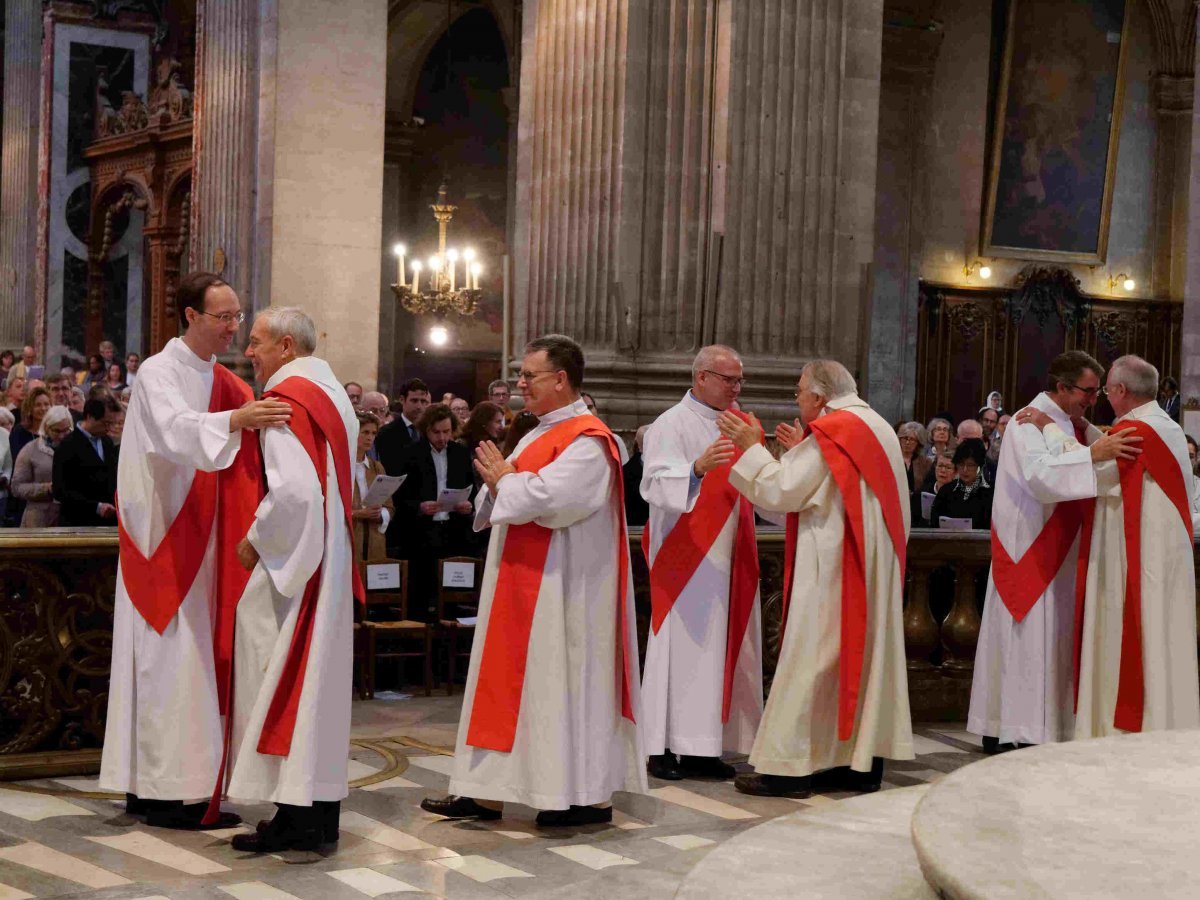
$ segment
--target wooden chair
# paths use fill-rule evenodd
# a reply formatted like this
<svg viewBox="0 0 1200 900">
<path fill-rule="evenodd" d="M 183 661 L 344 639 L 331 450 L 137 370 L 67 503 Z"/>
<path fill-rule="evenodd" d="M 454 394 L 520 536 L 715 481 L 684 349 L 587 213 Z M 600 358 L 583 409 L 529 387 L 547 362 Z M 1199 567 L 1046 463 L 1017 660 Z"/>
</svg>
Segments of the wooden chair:
<svg viewBox="0 0 1200 900">
<path fill-rule="evenodd" d="M 360 628 L 366 639 L 361 641 L 366 665 L 366 679 L 368 696 L 374 696 L 377 659 L 394 659 L 417 658 L 423 659 L 424 696 L 431 696 L 433 683 L 432 660 L 434 628 L 428 623 L 408 619 L 408 561 L 388 558 L 377 558 L 360 563 L 360 573 L 365 590 L 366 612 Z M 368 586 L 368 566 L 391 564 L 399 567 L 399 590 L 389 589 L 371 590 Z M 418 649 L 380 650 L 380 643 L 402 645 L 404 641 L 417 643 Z"/>
<path fill-rule="evenodd" d="M 461 624 L 457 619 L 476 616 L 478 611 L 484 560 L 475 557 L 457 556 L 439 560 L 437 585 L 436 616 L 439 629 L 447 638 L 447 672 L 446 689 L 448 695 L 453 693 L 456 676 L 457 661 L 460 656 L 470 657 L 471 642 L 467 643 L 465 650 L 459 650 L 459 635 L 465 635 L 472 639 L 475 632 L 475 624 Z M 471 564 L 473 573 L 470 587 L 446 586 L 445 568 L 447 563 Z"/>
</svg>

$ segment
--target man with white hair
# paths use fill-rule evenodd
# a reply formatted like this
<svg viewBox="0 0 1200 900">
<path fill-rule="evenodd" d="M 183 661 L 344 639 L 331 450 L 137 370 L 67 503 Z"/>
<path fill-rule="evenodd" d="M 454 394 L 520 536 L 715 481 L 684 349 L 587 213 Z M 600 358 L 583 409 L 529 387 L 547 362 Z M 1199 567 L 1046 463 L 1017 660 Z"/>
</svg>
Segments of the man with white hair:
<svg viewBox="0 0 1200 900">
<path fill-rule="evenodd" d="M 857 396 L 855 380 L 843 365 L 832 360 L 817 360 L 803 367 L 795 397 L 808 438 L 796 441 L 798 429 L 783 425 L 776 433 L 788 450 L 777 462 L 760 442 L 763 432 L 753 415 L 748 424 L 728 411 L 718 418 L 719 429 L 743 454 L 730 473 L 730 483 L 758 507 L 787 513 L 782 644 L 772 688 L 750 758 L 756 774 L 737 776 L 734 787 L 747 794 L 804 798 L 813 790 L 875 791 L 881 786 L 884 759 L 914 759 L 901 608 L 906 548 L 910 525 L 907 480 L 898 439 L 892 427 Z"/>
<path fill-rule="evenodd" d="M 1082 611 L 1077 608 L 1075 652 L 1077 694 L 1074 737 L 1078 739 L 1157 729 L 1200 727 L 1200 685 L 1197 674 L 1195 588 L 1192 546 L 1196 492 L 1183 431 L 1157 403 L 1158 370 L 1142 358 L 1130 354 L 1116 360 L 1108 372 L 1105 391 L 1117 417 L 1112 430 L 1128 430 L 1142 438 L 1140 457 L 1105 461 L 1095 465 L 1098 498 L 1084 516 L 1082 544 L 1089 552 Z M 1061 452 L 1070 452 L 1077 446 L 1074 438 L 1043 414 L 1033 416 L 1050 446 Z"/>
<path fill-rule="evenodd" d="M 184 333 L 143 363 L 131 398 L 117 468 L 117 500 L 120 551 L 114 608 L 112 664 L 100 787 L 129 794 L 127 810 L 160 827 L 196 828 L 206 816 L 209 826 L 226 827 L 237 817 L 220 817 L 208 801 L 218 784 L 223 761 L 222 715 L 227 712 L 232 614 L 246 581 L 235 555 L 236 540 L 246 529 L 261 491 L 257 437 L 247 430 L 286 422 L 290 412 L 285 403 L 253 400 L 249 386 L 215 361 L 236 336 L 243 315 L 237 293 L 215 274 L 195 271 L 182 279 L 175 296 Z"/>
<path fill-rule="evenodd" d="M 959 423 L 956 431 L 957 443 L 960 444 L 965 440 L 970 439 L 983 439 L 983 429 L 981 423 L 976 419 L 972 418 L 968 418 Z"/>
<path fill-rule="evenodd" d="M 1056 356 L 1047 370 L 1047 388 L 1010 422 L 1001 450 L 994 491 L 992 523 L 992 559 L 975 662 L 967 730 L 983 737 L 984 750 L 1068 740 L 1074 734 L 1072 659 L 1077 566 L 1084 510 L 1096 495 L 1095 463 L 1120 457 L 1133 458 L 1142 439 L 1113 432 L 1104 436 L 1084 418 L 1099 393 L 1103 367 L 1091 356 L 1075 349 Z M 1035 427 L 1027 427 L 1040 412 L 1076 439 L 1069 448 L 1057 447 Z"/>
<path fill-rule="evenodd" d="M 733 778 L 734 768 L 720 759 L 724 750 L 749 753 L 762 715 L 762 655 L 758 560 L 753 506 L 730 485 L 729 473 L 737 454 L 731 441 L 721 436 L 716 420 L 739 396 L 744 380 L 741 358 L 730 346 L 714 345 L 702 348 L 693 361 L 691 389 L 649 427 L 644 440 L 641 492 L 651 509 L 644 542 L 650 571 L 652 617 L 643 678 L 644 730 L 650 775 L 672 781 L 691 776 Z"/>
<path fill-rule="evenodd" d="M 288 426 L 265 431 L 261 439 L 267 491 L 237 551 L 250 579 L 236 616 L 233 763 L 228 795 L 243 800 L 276 802 L 279 812 L 255 834 L 234 835 L 233 848 L 254 853 L 313 848 L 337 841 L 340 801 L 348 794 L 346 757 L 349 744 L 353 609 L 350 597 L 364 598 L 352 554 L 351 502 L 353 449 L 357 443 L 358 419 L 347 393 L 325 361 L 315 357 L 316 329 L 311 319 L 296 307 L 271 307 L 259 314 L 251 330 L 246 353 L 266 396 L 288 402 L 293 412 Z"/>
</svg>

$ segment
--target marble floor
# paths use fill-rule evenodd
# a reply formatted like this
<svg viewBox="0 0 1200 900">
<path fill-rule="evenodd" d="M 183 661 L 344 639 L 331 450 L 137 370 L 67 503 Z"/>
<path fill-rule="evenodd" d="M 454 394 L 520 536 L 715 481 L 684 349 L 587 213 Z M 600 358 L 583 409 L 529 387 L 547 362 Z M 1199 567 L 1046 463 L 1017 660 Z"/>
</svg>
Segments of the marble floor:
<svg viewBox="0 0 1200 900">
<path fill-rule="evenodd" d="M 123 803 L 98 795 L 94 776 L 0 785 L 0 900 L 36 897 L 146 898 L 232 898 L 255 900 L 380 897 L 412 892 L 454 898 L 526 897 L 670 897 L 711 851 L 751 827 L 789 813 L 826 810 L 849 795 L 816 795 L 805 801 L 751 797 L 737 793 L 730 782 L 701 781 L 663 782 L 651 779 L 649 795 L 616 795 L 614 824 L 559 831 L 537 830 L 532 809 L 510 806 L 498 823 L 448 822 L 418 809 L 421 797 L 445 793 L 461 696 L 355 702 L 349 772 L 353 788 L 343 807 L 338 851 L 327 854 L 294 852 L 262 857 L 233 852 L 228 840 L 236 831 L 187 833 L 150 828 L 124 814 Z M 917 760 L 887 766 L 884 789 L 925 785 L 982 756 L 977 741 L 955 725 L 917 727 Z M 249 824 L 272 814 L 272 806 L 233 806 Z"/>
</svg>

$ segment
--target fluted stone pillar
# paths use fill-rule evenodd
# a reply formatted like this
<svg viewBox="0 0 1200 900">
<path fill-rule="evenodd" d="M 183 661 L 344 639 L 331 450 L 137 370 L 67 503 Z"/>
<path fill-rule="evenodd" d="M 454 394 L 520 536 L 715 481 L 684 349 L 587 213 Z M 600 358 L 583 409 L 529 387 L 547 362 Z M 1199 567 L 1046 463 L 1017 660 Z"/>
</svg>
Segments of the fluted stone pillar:
<svg viewBox="0 0 1200 900">
<path fill-rule="evenodd" d="M 0 187 L 0 348 L 17 348 L 34 339 L 37 213 L 38 209 L 38 163 L 42 41 L 42 3 L 38 0 L 5 0 L 3 118 Z"/>
<path fill-rule="evenodd" d="M 1193 97 L 1195 89 L 1193 76 L 1160 74 L 1154 77 L 1153 87 L 1157 125 L 1156 156 L 1154 170 L 1154 251 L 1151 289 L 1154 297 L 1182 300 L 1186 276 L 1187 225 L 1190 190 Z"/>
<path fill-rule="evenodd" d="M 256 0 L 198 0 L 193 186 L 190 269 L 218 271 L 239 294 L 247 307 L 260 308 L 269 303 L 269 296 L 257 296 L 255 274 L 255 237 L 255 212 L 258 152 L 260 37 L 260 11 L 269 15 L 272 4 Z"/>
<path fill-rule="evenodd" d="M 551 330 L 569 333 L 584 345 L 588 358 L 587 381 L 609 420 L 626 427 L 649 418 L 682 395 L 696 348 L 710 342 L 730 343 L 743 353 L 750 382 L 746 403 L 767 414 L 787 414 L 799 367 L 805 360 L 830 354 L 857 370 L 863 360 L 867 273 L 872 259 L 882 0 L 754 0 L 598 0 L 583 6 L 563 0 L 525 2 L 518 146 L 515 299 L 516 340 Z"/>
</svg>

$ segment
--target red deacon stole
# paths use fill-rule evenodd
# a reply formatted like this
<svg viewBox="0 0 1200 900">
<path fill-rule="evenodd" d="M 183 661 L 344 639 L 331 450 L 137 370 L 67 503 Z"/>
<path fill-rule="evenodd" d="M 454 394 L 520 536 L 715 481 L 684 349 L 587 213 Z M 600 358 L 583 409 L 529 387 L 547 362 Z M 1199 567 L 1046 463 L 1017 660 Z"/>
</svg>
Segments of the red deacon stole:
<svg viewBox="0 0 1200 900">
<path fill-rule="evenodd" d="M 131 603 L 154 630 L 161 635 L 176 615 L 201 566 L 214 525 L 217 529 L 216 552 L 214 651 L 220 712 L 227 715 L 231 683 L 234 612 L 250 575 L 239 564 L 235 548 L 252 523 L 256 508 L 263 494 L 262 460 L 256 433 L 244 432 L 233 464 L 218 472 L 196 471 L 184 504 L 150 557 L 143 554 L 118 518 L 121 573 Z M 215 413 L 236 409 L 254 397 L 249 386 L 224 367 L 216 363 L 208 412 Z"/>
<path fill-rule="evenodd" d="M 898 561 L 901 583 L 904 579 L 907 541 L 899 489 L 893 474 L 892 463 L 870 426 L 860 417 L 848 410 L 837 410 L 814 420 L 809 426 L 842 496 L 845 513 L 842 565 L 841 639 L 839 665 L 838 740 L 848 740 L 853 732 L 860 690 L 866 637 L 867 611 L 866 559 L 861 478 L 879 502 Z M 799 514 L 793 513 L 787 516 L 784 606 L 780 632 L 785 627 L 794 570 Z"/>
<path fill-rule="evenodd" d="M 737 450 L 732 461 L 708 472 L 701 482 L 701 489 L 692 510 L 680 516 L 661 544 L 650 568 L 650 583 L 653 632 L 657 634 L 674 604 L 705 558 L 737 505 L 738 515 L 731 565 L 722 711 L 722 722 L 728 722 L 737 661 L 757 595 L 760 576 L 755 531 L 753 505 L 728 483 L 731 470 L 742 454 Z M 745 413 L 732 411 L 744 421 L 750 421 Z"/>
<path fill-rule="evenodd" d="M 264 398 L 276 398 L 287 402 L 293 407 L 289 426 L 313 462 L 324 498 L 328 498 L 327 473 L 327 449 L 333 453 L 335 471 L 351 547 L 353 546 L 351 465 L 348 437 L 341 415 L 325 391 L 309 379 L 294 376 L 286 379 L 264 394 Z M 305 588 L 287 656 L 269 708 L 257 748 L 258 753 L 286 757 L 290 751 L 312 638 L 322 570 L 319 564 Z M 356 566 L 351 566 L 353 577 L 353 594 L 359 603 L 364 603 L 365 596 Z"/>
<path fill-rule="evenodd" d="M 1165 494 L 1180 514 L 1189 545 L 1192 541 L 1192 525 L 1188 492 L 1178 460 L 1154 428 L 1142 420 L 1125 420 L 1114 424 L 1113 431 L 1133 430 L 1132 436 L 1142 437 L 1142 453 L 1134 459 L 1119 459 L 1117 463 L 1120 476 L 1126 568 L 1121 649 L 1118 688 L 1113 724 L 1122 731 L 1141 732 L 1144 710 L 1144 672 L 1141 622 L 1142 570 L 1141 557 L 1141 533 L 1144 474 L 1148 474 Z M 1081 582 L 1076 584 L 1075 663 L 1076 707 L 1078 699 L 1086 586 L 1086 566 L 1080 566 Z M 1080 557 L 1090 554 L 1093 501 L 1089 500 L 1085 534 L 1088 543 L 1081 543 Z"/>
<path fill-rule="evenodd" d="M 533 619 L 553 532 L 550 528 L 532 522 L 507 526 L 483 647 L 466 741 L 469 746 L 508 753 L 513 749 L 523 689 Z M 617 651 L 616 663 L 620 668 L 621 715 L 633 722 L 631 683 L 631 651 L 626 638 L 629 552 L 624 516 L 623 487 L 616 439 L 600 419 L 588 414 L 564 420 L 528 444 L 513 462 L 518 472 L 536 473 L 556 459 L 576 439 L 583 436 L 599 437 L 606 443 L 614 469 L 614 485 L 618 526 L 616 568 L 619 587 L 616 613 Z"/>
<path fill-rule="evenodd" d="M 1059 502 L 1037 537 L 1019 560 L 1014 561 L 1004 547 L 998 535 L 994 521 L 991 528 L 992 580 L 1001 599 L 1015 621 L 1021 622 L 1048 588 L 1062 566 L 1081 528 L 1083 532 L 1077 564 L 1077 602 L 1082 602 L 1081 582 L 1086 580 L 1087 562 L 1094 499 L 1087 499 Z M 1084 430 L 1076 427 L 1075 436 L 1080 444 L 1086 444 Z"/>
</svg>

